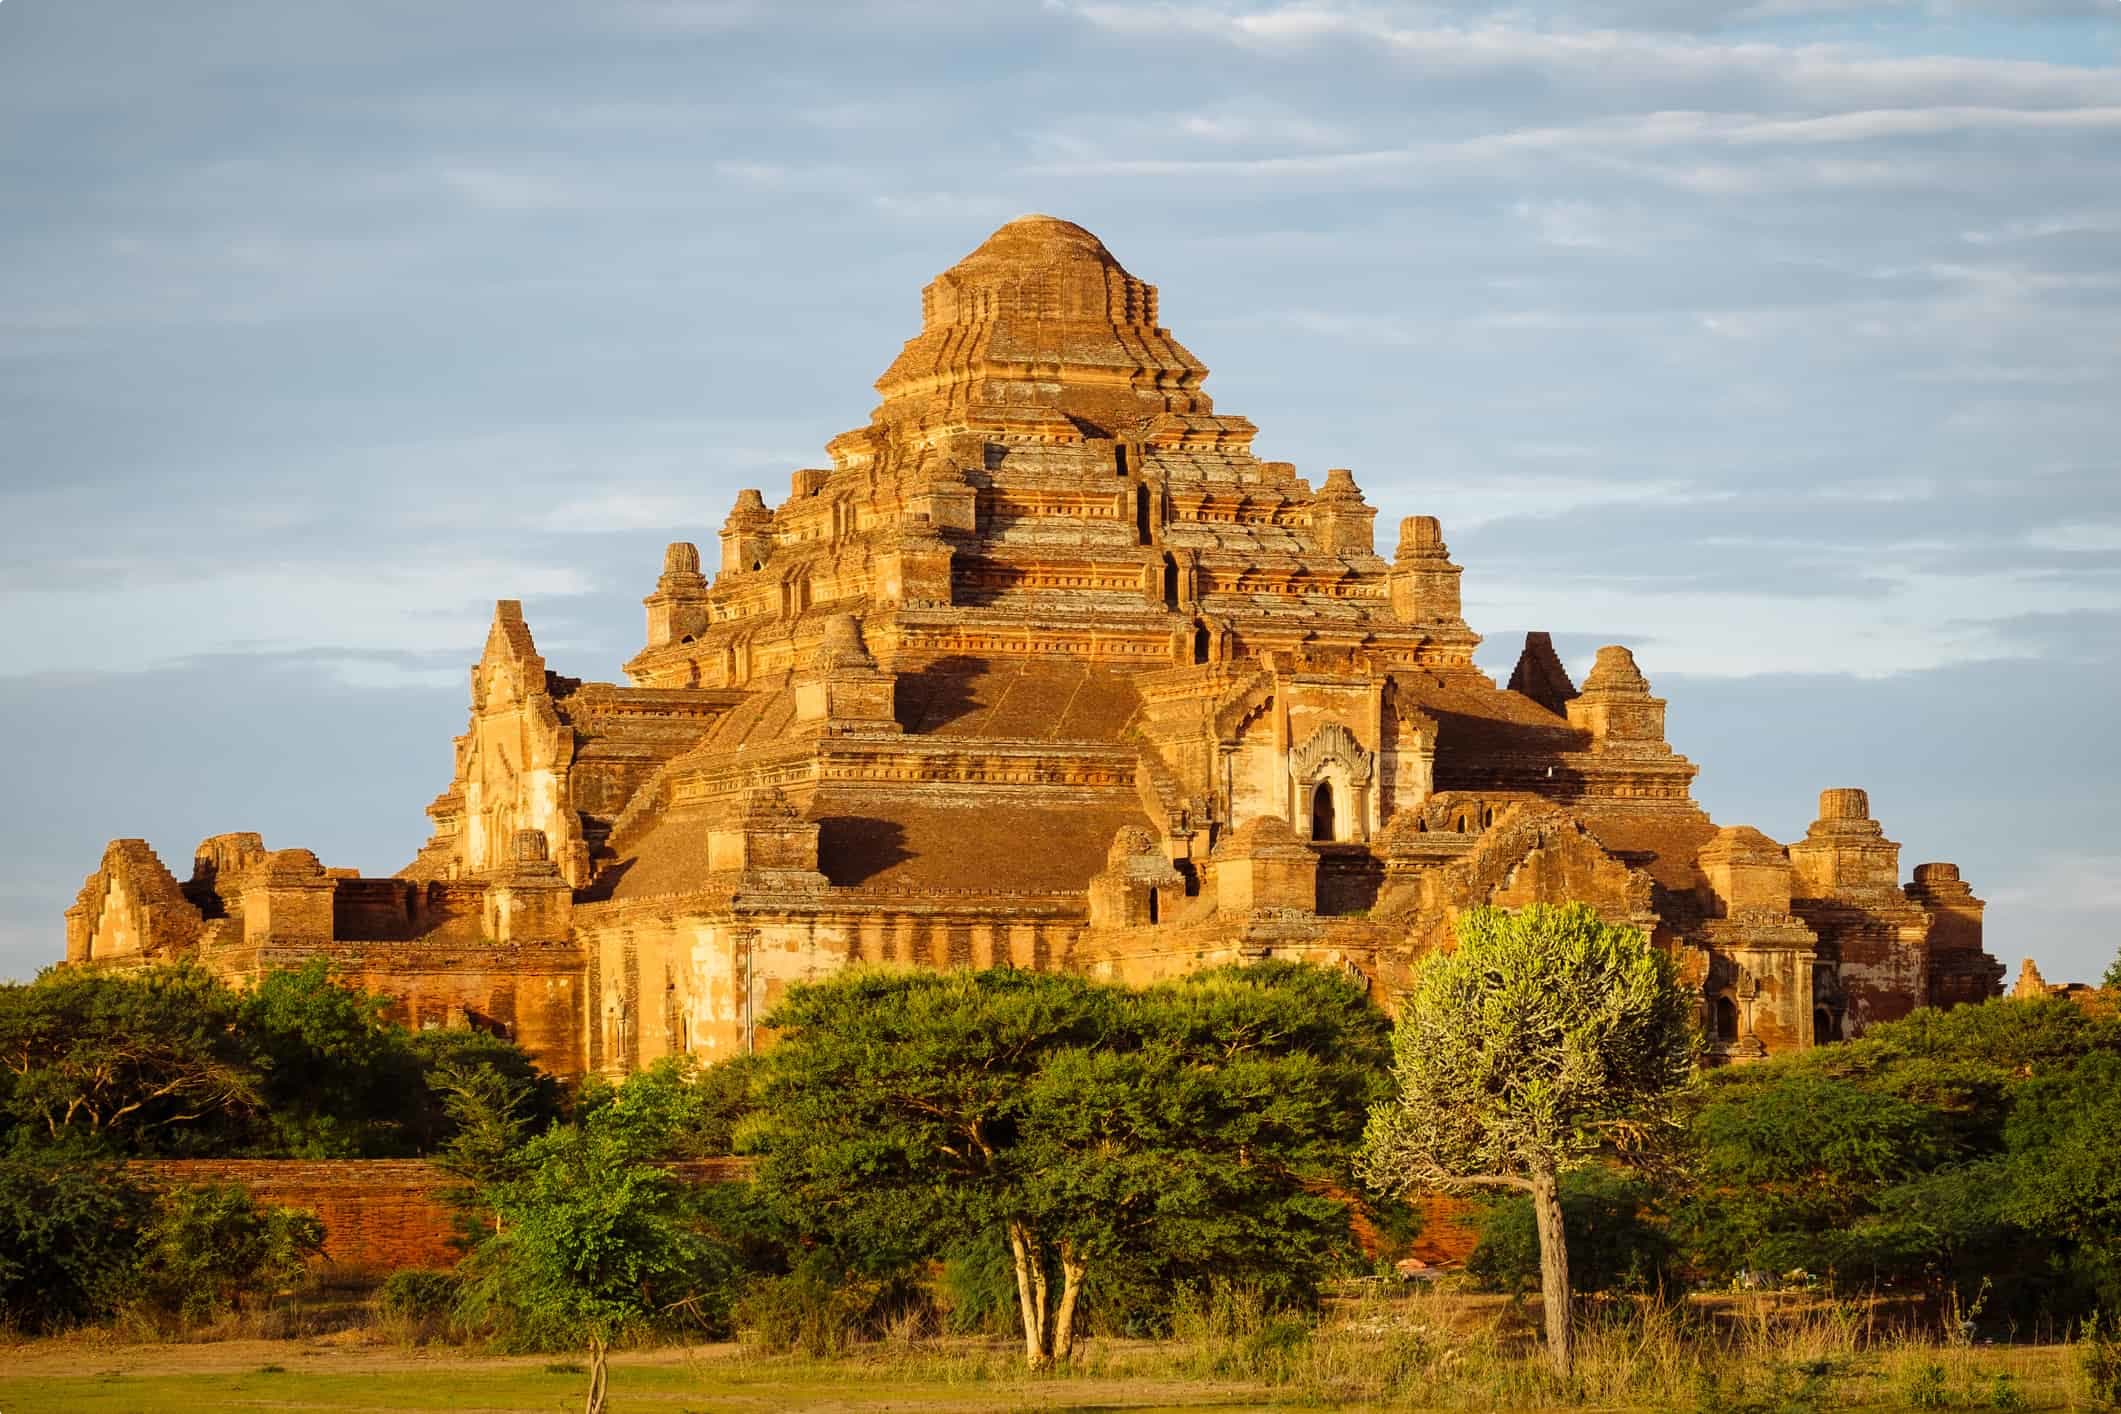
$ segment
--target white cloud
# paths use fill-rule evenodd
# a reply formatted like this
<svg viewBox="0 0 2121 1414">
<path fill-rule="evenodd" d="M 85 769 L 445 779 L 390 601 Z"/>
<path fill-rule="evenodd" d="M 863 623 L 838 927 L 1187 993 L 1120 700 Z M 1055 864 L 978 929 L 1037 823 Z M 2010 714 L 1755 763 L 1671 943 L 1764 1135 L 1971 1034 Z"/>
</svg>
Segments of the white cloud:
<svg viewBox="0 0 2121 1414">
<path fill-rule="evenodd" d="M 674 534 L 682 528 L 718 526 L 729 510 L 727 497 L 691 492 L 663 492 L 650 489 L 613 489 L 564 502 L 529 517 L 536 529 L 557 533 L 597 533 L 639 530 L 669 530 Z"/>
<path fill-rule="evenodd" d="M 2047 856 L 2029 872 L 2000 882 L 1989 890 L 1989 903 L 2095 913 L 2110 918 L 2121 912 L 2121 854 L 2067 852 Z M 2051 983 L 2074 979 L 2050 978 Z"/>
<path fill-rule="evenodd" d="M 2027 544 L 2040 549 L 2102 554 L 2121 553 L 2121 522 L 2088 520 L 2043 527 L 2028 533 L 2024 539 Z"/>
<path fill-rule="evenodd" d="M 294 562 L 219 566 L 213 575 L 146 583 L 138 575 L 110 587 L 15 590 L 10 596 L 10 612 L 0 620 L 0 659 L 10 675 L 136 670 L 219 653 L 290 653 L 331 645 L 352 655 L 476 651 L 496 599 L 584 595 L 595 586 L 583 573 L 564 566 L 445 558 L 431 564 L 309 565 Z"/>
<path fill-rule="evenodd" d="M 1378 8 L 1309 3 L 1254 10 L 1168 4 L 1142 7 L 1089 3 L 1058 6 L 1097 28 L 1128 35 L 1173 34 L 1214 39 L 1281 58 L 1299 58 L 1332 42 L 1391 54 L 1410 68 L 1442 74 L 1495 73 L 1515 69 L 1536 71 L 1581 89 L 1610 92 L 1619 87 L 1753 85 L 1796 101 L 1872 108 L 1930 105 L 1954 100 L 1962 107 L 2111 102 L 2116 94 L 2111 76 L 2102 70 L 2025 60 L 1932 55 L 1886 56 L 1842 45 L 1722 41 L 1641 30 L 1576 27 L 1503 18 L 1456 26 L 1435 24 L 1418 12 L 1405 22 Z"/>
<path fill-rule="evenodd" d="M 1711 584 L 1672 586 L 1658 592 L 1629 577 L 1624 553 L 1607 576 L 1548 572 L 1536 578 L 1469 568 L 1465 589 L 1469 622 L 1536 624 L 1553 632 L 1577 635 L 1626 634 L 1645 670 L 1737 678 L 1782 673 L 1876 678 L 1958 664 L 2028 656 L 2037 646 L 2016 636 L 2016 622 L 2030 615 L 2088 611 L 2121 614 L 2121 585 L 2072 584 L 2029 573 L 1979 572 L 1954 575 L 1898 566 L 1871 550 L 1862 566 L 1881 591 L 1872 595 L 1815 595 L 1724 591 Z M 1789 567 L 1794 579 L 1806 570 L 1800 559 Z"/>
</svg>

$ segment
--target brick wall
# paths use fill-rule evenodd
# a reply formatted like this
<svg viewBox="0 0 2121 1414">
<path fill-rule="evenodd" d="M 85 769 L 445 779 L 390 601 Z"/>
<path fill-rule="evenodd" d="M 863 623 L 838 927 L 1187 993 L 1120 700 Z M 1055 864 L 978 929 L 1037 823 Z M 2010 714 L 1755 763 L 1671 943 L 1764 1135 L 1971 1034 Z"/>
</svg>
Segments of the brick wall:
<svg viewBox="0 0 2121 1414">
<path fill-rule="evenodd" d="M 314 1161 L 257 1159 L 253 1160 L 142 1160 L 129 1165 L 131 1173 L 149 1186 L 165 1188 L 208 1183 L 240 1183 L 261 1203 L 314 1211 L 325 1224 L 324 1260 L 338 1266 L 383 1272 L 414 1267 L 450 1267 L 458 1260 L 454 1214 L 442 1195 L 460 1181 L 430 1164 L 416 1160 L 336 1160 Z M 673 1171 L 689 1182 L 740 1181 L 750 1174 L 750 1160 L 722 1159 L 673 1164 Z"/>
</svg>

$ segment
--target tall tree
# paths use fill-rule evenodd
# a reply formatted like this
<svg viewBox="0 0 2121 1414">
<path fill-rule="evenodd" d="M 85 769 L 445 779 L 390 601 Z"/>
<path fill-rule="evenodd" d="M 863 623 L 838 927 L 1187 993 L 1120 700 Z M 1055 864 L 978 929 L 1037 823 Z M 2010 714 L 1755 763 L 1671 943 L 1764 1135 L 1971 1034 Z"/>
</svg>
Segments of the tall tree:
<svg viewBox="0 0 2121 1414">
<path fill-rule="evenodd" d="M 1456 920 L 1457 947 L 1426 959 L 1403 1001 L 1393 1041 L 1398 1096 L 1372 1110 L 1361 1165 L 1374 1188 L 1395 1195 L 1420 1187 L 1504 1186 L 1529 1193 L 1539 1239 L 1546 1332 L 1552 1366 L 1565 1377 L 1572 1369 L 1569 1274 L 1558 1181 L 1563 1173 L 1608 1155 L 1639 1149 L 1669 1120 L 1673 1099 L 1692 1072 L 1698 1038 L 1694 1001 L 1676 981 L 1670 962 L 1635 929 L 1607 924 L 1590 907 L 1535 905 L 1514 912 L 1482 907 Z"/>
<path fill-rule="evenodd" d="M 761 1189 L 818 1234 L 838 1239 L 874 1268 L 898 1268 L 926 1254 L 937 1241 L 990 1228 L 1004 1230 L 1014 1259 L 1029 1364 L 1040 1368 L 1055 1359 L 1053 1331 L 1063 1319 L 1047 1279 L 1054 1252 L 1026 1189 L 1032 1174 L 1020 1144 L 1033 1079 L 1054 1053 L 1101 1045 L 1118 1026 L 1116 992 L 1084 978 L 1001 970 L 973 973 L 857 972 L 793 989 L 771 1018 L 780 1035 L 770 1057 L 751 1143 L 762 1152 Z"/>
<path fill-rule="evenodd" d="M 247 1121 L 262 1104 L 260 1074 L 239 1029 L 239 998 L 222 983 L 196 967 L 155 968 L 135 976 L 71 968 L 51 970 L 30 984 L 0 987 L 0 1087 L 7 1116 L 41 1142 L 76 1142 L 110 1152 L 140 1153 L 203 1148 Z"/>
<path fill-rule="evenodd" d="M 1139 992 L 1073 977 L 1001 970 L 966 974 L 856 973 L 794 991 L 773 1018 L 782 1038 L 768 1057 L 761 1114 L 749 1137 L 766 1155 L 760 1182 L 769 1195 L 879 1265 L 903 1264 L 991 1230 L 1005 1240 L 1013 1266 L 1027 1362 L 1036 1369 L 1071 1357 L 1086 1285 L 1099 1277 L 1149 1284 L 1210 1275 L 1258 1275 L 1299 1296 L 1349 1238 L 1348 1209 L 1330 1193 L 1347 1172 L 1367 1104 L 1382 1096 L 1384 1023 L 1353 982 L 1318 969 L 1276 965 L 1222 971 Z"/>
<path fill-rule="evenodd" d="M 278 1155 L 309 1158 L 395 1157 L 413 1152 L 411 1134 L 423 1088 L 421 1059 L 412 1046 L 412 1033 L 386 1021 L 387 999 L 332 980 L 326 960 L 315 958 L 300 968 L 270 971 L 239 998 L 238 1023 L 262 1073 L 262 1149 Z"/>
</svg>

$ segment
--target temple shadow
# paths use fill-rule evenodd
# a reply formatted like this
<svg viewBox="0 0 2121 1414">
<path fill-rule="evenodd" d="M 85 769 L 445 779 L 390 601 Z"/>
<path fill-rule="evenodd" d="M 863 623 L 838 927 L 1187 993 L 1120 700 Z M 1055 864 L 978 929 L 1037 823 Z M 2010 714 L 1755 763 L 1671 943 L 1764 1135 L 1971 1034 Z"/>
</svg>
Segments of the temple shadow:
<svg viewBox="0 0 2121 1414">
<path fill-rule="evenodd" d="M 906 830 L 896 822 L 863 817 L 827 817 L 819 819 L 819 869 L 835 887 L 858 886 L 913 857 L 905 842 Z"/>
<path fill-rule="evenodd" d="M 929 733 L 980 709 L 982 705 L 972 690 L 974 681 L 990 672 L 992 665 L 985 659 L 962 654 L 940 658 L 918 671 L 900 674 L 896 685 L 895 714 L 902 729 L 911 734 Z"/>
</svg>

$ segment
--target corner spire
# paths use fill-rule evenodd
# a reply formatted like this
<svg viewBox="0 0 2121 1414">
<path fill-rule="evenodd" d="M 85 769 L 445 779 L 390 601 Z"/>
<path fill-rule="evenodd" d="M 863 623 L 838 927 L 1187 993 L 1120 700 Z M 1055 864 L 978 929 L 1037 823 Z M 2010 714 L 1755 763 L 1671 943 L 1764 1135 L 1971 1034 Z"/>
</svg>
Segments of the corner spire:
<svg viewBox="0 0 2121 1414">
<path fill-rule="evenodd" d="M 1524 645 L 1507 685 L 1507 690 L 1518 692 L 1558 715 L 1565 714 L 1567 703 L 1580 694 L 1553 646 L 1550 635 L 1543 631 L 1527 632 Z"/>
</svg>

